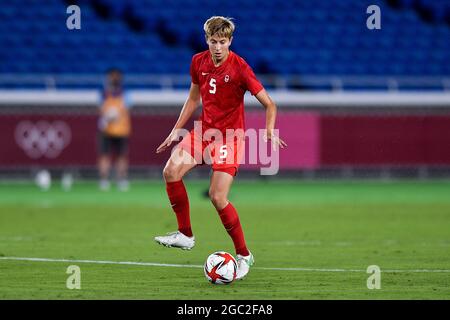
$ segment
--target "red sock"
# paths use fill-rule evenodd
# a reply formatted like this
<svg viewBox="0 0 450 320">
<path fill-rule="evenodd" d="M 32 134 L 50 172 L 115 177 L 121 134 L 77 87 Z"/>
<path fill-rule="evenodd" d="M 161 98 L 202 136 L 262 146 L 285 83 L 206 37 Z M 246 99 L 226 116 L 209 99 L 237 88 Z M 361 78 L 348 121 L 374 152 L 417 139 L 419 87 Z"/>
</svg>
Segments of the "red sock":
<svg viewBox="0 0 450 320">
<path fill-rule="evenodd" d="M 250 254 L 246 246 L 243 232 L 239 218 L 236 210 L 230 201 L 227 206 L 221 210 L 218 211 L 221 220 L 226 230 L 232 239 L 235 247 L 236 253 L 241 255 L 246 256 Z"/>
<path fill-rule="evenodd" d="M 183 182 L 184 181 L 180 180 L 175 182 L 166 182 L 166 190 L 171 204 L 176 216 L 178 224 L 178 230 L 185 235 L 192 238 L 193 234 L 191 228 L 190 220 L 189 201 L 188 196 Z"/>
</svg>

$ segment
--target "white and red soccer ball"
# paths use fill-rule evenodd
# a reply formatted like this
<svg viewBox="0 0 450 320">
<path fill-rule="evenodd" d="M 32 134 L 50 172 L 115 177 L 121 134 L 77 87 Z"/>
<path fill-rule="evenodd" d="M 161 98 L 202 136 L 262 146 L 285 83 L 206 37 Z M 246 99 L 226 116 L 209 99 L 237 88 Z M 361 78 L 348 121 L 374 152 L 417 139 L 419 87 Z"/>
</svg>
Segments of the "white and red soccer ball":
<svg viewBox="0 0 450 320">
<path fill-rule="evenodd" d="M 234 281 L 236 277 L 237 267 L 237 263 L 234 257 L 230 254 L 223 251 L 219 251 L 215 252 L 208 256 L 204 266 L 204 272 L 206 277 L 211 283 L 216 284 L 229 284 Z"/>
</svg>

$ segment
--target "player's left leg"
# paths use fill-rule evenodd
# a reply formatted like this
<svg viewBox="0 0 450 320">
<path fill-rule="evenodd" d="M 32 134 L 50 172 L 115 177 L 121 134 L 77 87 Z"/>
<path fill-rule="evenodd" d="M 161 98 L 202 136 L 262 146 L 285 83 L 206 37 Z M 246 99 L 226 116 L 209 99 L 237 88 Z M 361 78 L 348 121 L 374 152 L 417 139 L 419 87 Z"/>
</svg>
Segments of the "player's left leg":
<svg viewBox="0 0 450 320">
<path fill-rule="evenodd" d="M 128 172 L 128 138 L 124 137 L 122 138 L 118 138 L 117 144 L 117 148 L 118 156 L 116 162 L 116 166 L 117 184 L 120 191 L 129 191 Z"/>
<path fill-rule="evenodd" d="M 232 184 L 236 170 L 235 168 L 229 168 L 222 171 L 214 170 L 211 179 L 209 194 L 212 202 L 218 212 L 223 225 L 233 241 L 237 257 L 238 267 L 236 279 L 241 279 L 245 277 L 249 271 L 250 266 L 255 262 L 253 256 L 247 248 L 242 228 L 238 214 L 232 203 L 228 199 L 228 194 Z"/>
<path fill-rule="evenodd" d="M 128 174 L 128 159 L 126 155 L 119 155 L 116 161 L 116 169 L 118 182 L 117 182 L 119 190 L 122 191 L 128 191 L 129 189 Z"/>
</svg>

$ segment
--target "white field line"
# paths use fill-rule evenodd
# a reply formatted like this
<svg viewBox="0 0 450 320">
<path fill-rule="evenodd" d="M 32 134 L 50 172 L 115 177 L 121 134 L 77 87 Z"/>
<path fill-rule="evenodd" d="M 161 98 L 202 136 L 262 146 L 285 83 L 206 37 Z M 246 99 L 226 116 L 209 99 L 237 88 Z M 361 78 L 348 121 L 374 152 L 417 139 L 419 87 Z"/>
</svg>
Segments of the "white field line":
<svg viewBox="0 0 450 320">
<path fill-rule="evenodd" d="M 78 263 L 103 264 L 122 265 L 150 266 L 163 267 L 195 268 L 203 268 L 203 265 L 172 264 L 146 262 L 114 261 L 90 260 L 55 259 L 47 258 L 14 257 L 0 257 L 0 260 L 30 261 L 35 262 L 55 262 Z M 254 267 L 254 269 L 263 270 L 284 271 L 329 272 L 367 272 L 363 269 L 348 269 L 326 268 L 292 268 L 270 267 Z M 390 273 L 450 273 L 450 269 L 384 269 L 386 270 L 381 269 L 381 272 Z"/>
</svg>

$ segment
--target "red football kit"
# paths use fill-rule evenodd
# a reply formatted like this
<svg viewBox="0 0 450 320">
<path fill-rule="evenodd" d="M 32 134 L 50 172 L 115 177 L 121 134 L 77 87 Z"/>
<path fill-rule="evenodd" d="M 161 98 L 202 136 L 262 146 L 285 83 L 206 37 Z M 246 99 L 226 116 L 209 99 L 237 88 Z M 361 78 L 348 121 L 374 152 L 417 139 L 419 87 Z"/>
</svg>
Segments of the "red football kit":
<svg viewBox="0 0 450 320">
<path fill-rule="evenodd" d="M 196 159 L 212 165 L 212 170 L 227 172 L 234 176 L 237 172 L 244 148 L 244 141 L 243 136 L 232 140 L 226 139 L 226 129 L 245 130 L 244 113 L 244 95 L 247 90 L 254 96 L 264 88 L 256 77 L 253 71 L 243 58 L 231 51 L 225 61 L 218 68 L 214 65 L 210 51 L 206 50 L 193 56 L 190 71 L 192 82 L 199 86 L 203 107 L 200 119 L 202 127 L 202 135 L 194 128 L 178 145 Z M 223 139 L 218 139 L 213 130 L 219 131 L 223 135 Z"/>
</svg>

